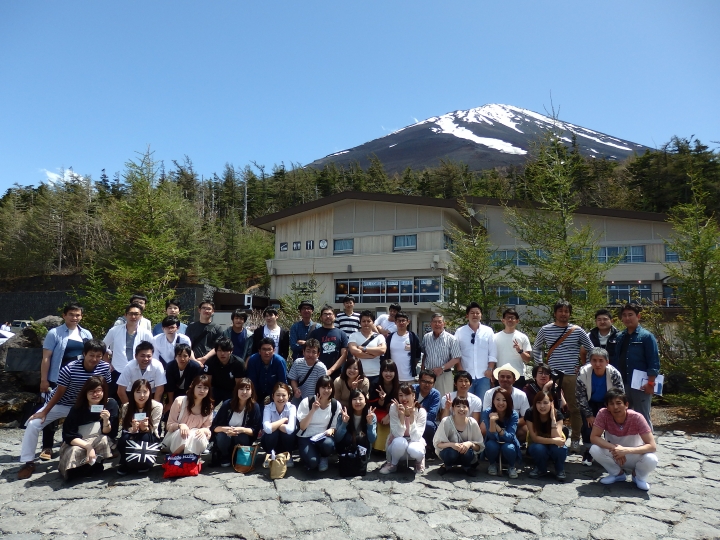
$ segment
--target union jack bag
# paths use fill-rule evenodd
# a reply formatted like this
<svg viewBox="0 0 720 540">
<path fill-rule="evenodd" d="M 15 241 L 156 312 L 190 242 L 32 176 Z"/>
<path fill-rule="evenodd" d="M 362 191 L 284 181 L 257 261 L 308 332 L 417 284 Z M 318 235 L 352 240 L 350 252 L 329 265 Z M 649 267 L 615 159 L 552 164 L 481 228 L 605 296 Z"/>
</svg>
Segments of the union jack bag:
<svg viewBox="0 0 720 540">
<path fill-rule="evenodd" d="M 154 466 L 160 453 L 161 447 L 160 442 L 136 441 L 129 439 L 125 443 L 125 463 L 128 468 L 141 470 Z"/>
</svg>

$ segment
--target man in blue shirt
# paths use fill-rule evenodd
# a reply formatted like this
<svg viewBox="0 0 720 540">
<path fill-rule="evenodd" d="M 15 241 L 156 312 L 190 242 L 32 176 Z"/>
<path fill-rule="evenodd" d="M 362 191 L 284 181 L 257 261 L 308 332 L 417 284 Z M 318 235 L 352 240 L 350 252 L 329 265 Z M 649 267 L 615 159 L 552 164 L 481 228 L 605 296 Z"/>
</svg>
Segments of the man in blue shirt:
<svg viewBox="0 0 720 540">
<path fill-rule="evenodd" d="M 431 370 L 425 370 L 421 371 L 418 384 L 413 385 L 415 392 L 416 400 L 427 412 L 427 416 L 425 430 L 422 436 L 426 442 L 426 457 L 429 459 L 436 459 L 437 457 L 434 452 L 433 440 L 437 427 L 437 419 L 441 398 L 440 392 L 434 388 L 436 377 L 435 373 Z"/>
<path fill-rule="evenodd" d="M 282 382 L 287 384 L 287 371 L 286 362 L 284 358 L 274 353 L 275 345 L 273 338 L 267 337 L 261 339 L 259 343 L 259 352 L 250 356 L 246 366 L 246 375 L 253 383 L 258 399 L 258 403 L 263 404 L 266 397 L 272 396 L 272 389 L 277 382 Z"/>
<path fill-rule="evenodd" d="M 181 309 L 179 301 L 173 298 L 166 301 L 166 316 L 180 317 Z M 159 322 L 153 327 L 152 332 L 153 336 L 161 335 L 163 332 L 162 322 Z M 186 332 L 187 324 L 180 322 L 178 330 L 179 333 L 184 335 Z"/>
<path fill-rule="evenodd" d="M 253 342 L 253 333 L 245 327 L 248 316 L 242 309 L 236 309 L 231 316 L 232 326 L 228 328 L 223 332 L 224 336 L 230 339 L 233 345 L 233 355 L 246 362 L 252 348 Z"/>
<path fill-rule="evenodd" d="M 83 315 L 83 307 L 76 303 L 68 303 L 63 310 L 63 316 L 64 324 L 50 330 L 44 339 L 42 356 L 40 392 L 45 393 L 56 387 L 60 370 L 64 366 L 72 361 L 83 358 L 83 350 L 84 342 L 92 339 L 92 334 L 79 325 Z M 43 428 L 43 449 L 40 455 L 40 459 L 47 460 L 52 459 L 52 449 L 57 426 L 57 422 L 53 422 Z"/>
<path fill-rule="evenodd" d="M 292 352 L 293 359 L 303 358 L 305 341 L 308 339 L 310 333 L 315 329 L 320 327 L 321 324 L 311 321 L 314 310 L 313 304 L 308 301 L 302 301 L 297 308 L 300 313 L 301 320 L 293 324 L 290 329 L 290 335 L 289 339 Z"/>
<path fill-rule="evenodd" d="M 656 377 L 659 373 L 660 363 L 657 341 L 653 335 L 639 324 L 641 307 L 636 304 L 627 303 L 620 308 L 620 317 L 626 329 L 618 333 L 617 342 L 611 364 L 621 373 L 630 404 L 630 408 L 642 414 L 652 431 L 653 427 L 650 418 L 651 402 L 654 391 Z M 635 389 L 630 386 L 635 369 L 647 373 L 647 382 L 639 389 Z"/>
</svg>

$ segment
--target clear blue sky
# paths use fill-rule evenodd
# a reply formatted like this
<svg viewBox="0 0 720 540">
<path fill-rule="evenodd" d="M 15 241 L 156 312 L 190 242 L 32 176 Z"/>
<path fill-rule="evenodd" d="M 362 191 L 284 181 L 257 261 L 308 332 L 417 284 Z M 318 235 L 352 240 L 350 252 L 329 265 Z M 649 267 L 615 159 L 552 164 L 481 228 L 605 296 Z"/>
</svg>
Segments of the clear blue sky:
<svg viewBox="0 0 720 540">
<path fill-rule="evenodd" d="M 200 174 L 221 173 L 226 161 L 241 167 L 253 160 L 272 168 L 273 163 L 305 163 L 343 149 L 355 146 L 427 117 L 490 103 L 505 103 L 544 113 L 550 106 L 550 93 L 561 119 L 648 146 L 660 146 L 674 135 L 698 137 L 707 144 L 720 140 L 720 31 L 720 1 L 492 2 L 459 1 L 271 2 L 220 1 L 67 1 L 0 1 L 0 194 L 14 183 L 37 184 L 64 167 L 97 179 L 104 167 L 110 176 L 149 144 L 166 166 L 188 154 Z"/>
</svg>

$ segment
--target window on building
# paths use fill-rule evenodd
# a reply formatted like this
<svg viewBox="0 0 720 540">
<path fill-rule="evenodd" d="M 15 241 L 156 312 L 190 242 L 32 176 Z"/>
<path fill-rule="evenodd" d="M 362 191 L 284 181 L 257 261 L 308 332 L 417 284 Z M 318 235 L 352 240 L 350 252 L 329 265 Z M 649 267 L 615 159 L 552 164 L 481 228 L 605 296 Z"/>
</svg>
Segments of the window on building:
<svg viewBox="0 0 720 540">
<path fill-rule="evenodd" d="M 354 239 L 335 239 L 334 242 L 334 246 L 333 250 L 334 254 L 352 254 L 354 249 Z"/>
<path fill-rule="evenodd" d="M 335 302 L 342 303 L 344 297 L 349 294 L 355 296 L 357 300 L 359 295 L 360 285 L 360 281 L 357 279 L 344 279 L 342 280 L 336 280 L 335 285 Z"/>
<path fill-rule="evenodd" d="M 451 236 L 447 234 L 444 234 L 444 249 L 454 252 L 455 250 L 455 243 Z"/>
<path fill-rule="evenodd" d="M 402 235 L 394 236 L 393 250 L 396 251 L 417 250 L 417 234 L 411 235 Z"/>
<path fill-rule="evenodd" d="M 426 277 L 428 278 L 415 278 L 415 297 L 414 301 L 421 302 L 435 302 L 440 300 L 440 278 Z"/>
<path fill-rule="evenodd" d="M 341 303 L 344 296 L 351 293 L 356 299 L 356 303 L 384 304 L 394 302 L 398 302 L 402 304 L 411 304 L 417 302 L 436 302 L 440 300 L 442 287 L 441 278 L 437 277 L 417 278 L 388 279 L 382 278 L 354 279 L 340 279 L 335 281 L 335 302 Z"/>
<path fill-rule="evenodd" d="M 636 299 L 652 300 L 652 288 L 650 284 L 630 283 L 625 284 L 615 284 L 607 285 L 607 295 L 608 303 L 626 303 Z"/>
<path fill-rule="evenodd" d="M 641 263 L 645 262 L 645 246 L 615 246 L 611 247 L 603 247 L 598 250 L 598 260 L 601 262 L 611 262 L 619 257 L 620 257 L 619 263 Z"/>
<path fill-rule="evenodd" d="M 680 259 L 678 254 L 674 251 L 669 248 L 669 246 L 665 245 L 665 262 L 680 262 Z"/>
<path fill-rule="evenodd" d="M 509 305 L 525 305 L 527 302 L 519 296 L 515 290 L 510 287 L 506 286 L 499 286 L 497 292 L 500 299 L 500 302 Z"/>
</svg>

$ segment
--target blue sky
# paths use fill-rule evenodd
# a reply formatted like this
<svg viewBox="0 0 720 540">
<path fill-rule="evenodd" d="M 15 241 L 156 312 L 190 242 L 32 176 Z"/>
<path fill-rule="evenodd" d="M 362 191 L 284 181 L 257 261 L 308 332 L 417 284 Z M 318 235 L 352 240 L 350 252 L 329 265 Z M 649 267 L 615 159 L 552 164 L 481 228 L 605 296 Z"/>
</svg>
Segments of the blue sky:
<svg viewBox="0 0 720 540">
<path fill-rule="evenodd" d="M 720 55 L 720 1 L 497 2 L 421 1 L 352 2 L 140 1 L 67 1 L 59 2 L 0 1 L 0 194 L 13 184 L 38 184 L 64 168 L 98 179 L 103 168 L 111 175 L 149 145 L 166 165 L 189 155 L 200 174 L 221 173 L 225 164 L 301 164 L 362 143 L 431 116 L 490 103 L 505 103 L 545 113 L 552 99 L 563 120 L 649 146 L 659 146 L 674 136 L 695 136 L 713 147 L 719 147 L 720 103 L 718 59 Z"/>
</svg>

